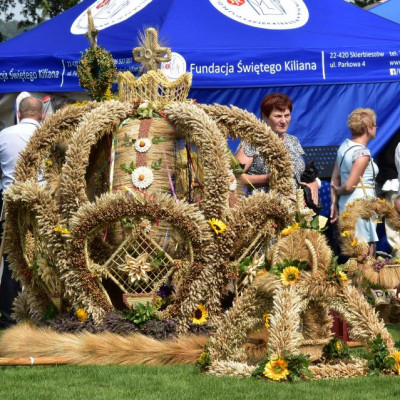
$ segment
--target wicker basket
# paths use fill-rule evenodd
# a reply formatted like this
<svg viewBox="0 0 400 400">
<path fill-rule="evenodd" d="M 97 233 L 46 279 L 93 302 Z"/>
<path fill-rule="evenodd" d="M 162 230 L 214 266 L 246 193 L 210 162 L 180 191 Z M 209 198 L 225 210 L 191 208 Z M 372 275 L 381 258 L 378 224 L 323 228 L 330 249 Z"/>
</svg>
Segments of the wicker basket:
<svg viewBox="0 0 400 400">
<path fill-rule="evenodd" d="M 310 357 L 310 361 L 315 361 L 321 358 L 323 349 L 326 344 L 328 344 L 330 339 L 323 339 L 319 340 L 316 340 L 312 341 L 308 340 L 303 342 L 299 349 L 302 354 L 309 355 Z"/>
</svg>

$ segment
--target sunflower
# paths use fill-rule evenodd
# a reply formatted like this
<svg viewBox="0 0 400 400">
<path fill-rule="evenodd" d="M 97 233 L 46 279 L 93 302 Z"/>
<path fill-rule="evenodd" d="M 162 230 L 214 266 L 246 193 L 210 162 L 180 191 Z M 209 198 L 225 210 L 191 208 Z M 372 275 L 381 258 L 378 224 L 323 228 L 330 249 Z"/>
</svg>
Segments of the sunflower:
<svg viewBox="0 0 400 400">
<path fill-rule="evenodd" d="M 294 225 L 290 225 L 286 228 L 281 231 L 281 234 L 285 236 L 287 236 L 295 230 L 299 229 L 299 224 L 297 223 L 292 224 Z"/>
<path fill-rule="evenodd" d="M 135 150 L 141 153 L 147 152 L 150 148 L 152 144 L 151 140 L 147 138 L 142 138 L 135 141 Z"/>
<path fill-rule="evenodd" d="M 394 358 L 395 362 L 395 367 L 398 375 L 400 375 L 400 351 L 396 350 L 393 354 L 392 357 Z"/>
<path fill-rule="evenodd" d="M 223 233 L 226 229 L 226 227 L 225 223 L 218 219 L 214 218 L 211 218 L 213 219 L 207 221 L 211 226 L 214 231 L 218 234 Z"/>
<path fill-rule="evenodd" d="M 268 313 L 264 313 L 263 318 L 265 321 L 265 325 L 264 323 L 265 328 L 269 328 L 270 326 L 269 322 L 270 318 L 270 314 Z"/>
<path fill-rule="evenodd" d="M 78 319 L 81 323 L 85 322 L 85 320 L 86 320 L 88 316 L 85 310 L 81 308 L 77 309 L 79 310 L 76 310 L 76 315 Z"/>
<path fill-rule="evenodd" d="M 201 325 L 205 324 L 208 318 L 208 315 L 205 308 L 202 304 L 199 304 L 193 314 L 191 319 L 193 323 L 197 325 Z"/>
<path fill-rule="evenodd" d="M 287 362 L 283 359 L 278 359 L 278 357 L 274 357 L 265 365 L 264 372 L 263 372 L 266 377 L 270 379 L 279 381 L 280 380 L 286 379 L 287 375 L 291 372 L 287 369 Z"/>
<path fill-rule="evenodd" d="M 347 280 L 347 274 L 343 272 L 339 272 L 338 277 L 339 275 L 339 280 L 343 282 L 346 282 Z"/>
<path fill-rule="evenodd" d="M 144 189 L 150 186 L 153 182 L 154 178 L 152 170 L 146 167 L 138 167 L 132 172 L 131 176 L 132 182 L 134 186 L 140 189 Z"/>
<path fill-rule="evenodd" d="M 282 283 L 282 284 L 286 286 L 295 284 L 298 280 L 299 274 L 299 270 L 297 267 L 291 266 L 287 266 L 289 267 L 284 268 L 281 274 L 280 275 L 280 279 Z"/>
<path fill-rule="evenodd" d="M 336 349 L 338 353 L 339 354 L 340 354 L 342 350 L 342 346 L 340 342 L 338 340 L 336 343 Z"/>
<path fill-rule="evenodd" d="M 346 237 L 350 234 L 349 230 L 344 230 L 341 234 L 342 237 Z"/>
<path fill-rule="evenodd" d="M 70 235 L 70 231 L 66 228 L 60 226 L 56 226 L 53 230 L 56 232 L 61 234 L 62 235 L 68 236 Z"/>
</svg>

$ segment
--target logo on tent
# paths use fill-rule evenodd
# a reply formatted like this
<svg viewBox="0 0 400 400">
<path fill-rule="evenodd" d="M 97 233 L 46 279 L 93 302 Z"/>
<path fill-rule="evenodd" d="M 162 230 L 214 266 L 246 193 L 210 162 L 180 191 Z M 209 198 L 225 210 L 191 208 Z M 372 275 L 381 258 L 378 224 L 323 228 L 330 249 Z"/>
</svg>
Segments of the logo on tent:
<svg viewBox="0 0 400 400">
<path fill-rule="evenodd" d="M 219 11 L 226 16 L 238 22 L 258 28 L 278 30 L 299 28 L 307 23 L 309 16 L 308 10 L 303 0 L 210 0 L 211 4 Z"/>
<path fill-rule="evenodd" d="M 171 52 L 171 59 L 170 61 L 161 63 L 161 71 L 165 74 L 167 78 L 173 81 L 175 80 L 185 73 L 186 73 L 186 61 L 183 56 L 178 53 L 174 52 Z"/>
<path fill-rule="evenodd" d="M 153 0 L 96 0 L 90 7 L 96 29 L 101 30 L 113 25 L 117 24 L 129 18 L 147 6 Z M 79 15 L 73 23 L 70 30 L 73 35 L 85 34 L 87 31 L 87 10 Z"/>
</svg>

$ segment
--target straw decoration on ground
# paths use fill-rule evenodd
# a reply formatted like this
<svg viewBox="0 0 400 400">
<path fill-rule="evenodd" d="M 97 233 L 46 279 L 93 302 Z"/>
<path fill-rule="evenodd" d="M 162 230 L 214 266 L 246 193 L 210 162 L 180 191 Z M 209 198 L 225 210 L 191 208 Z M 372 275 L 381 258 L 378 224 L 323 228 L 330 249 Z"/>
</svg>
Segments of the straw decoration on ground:
<svg viewBox="0 0 400 400">
<path fill-rule="evenodd" d="M 40 357 L 44 356 L 63 357 L 67 363 L 83 365 L 160 365 L 183 364 L 194 364 L 199 357 L 207 340 L 206 336 L 189 335 L 172 341 L 159 341 L 141 334 L 134 334 L 127 336 L 118 335 L 107 332 L 95 334 L 84 332 L 77 334 L 63 334 L 57 333 L 50 329 L 38 329 L 26 324 L 22 324 L 8 330 L 0 339 L 0 357 Z"/>
<path fill-rule="evenodd" d="M 368 371 L 367 362 L 368 361 L 359 359 L 353 361 L 349 363 L 340 362 L 332 365 L 328 364 L 323 364 L 311 365 L 309 368 L 313 376 L 313 379 L 321 380 L 322 379 L 333 379 L 358 377 L 366 375 Z"/>
</svg>

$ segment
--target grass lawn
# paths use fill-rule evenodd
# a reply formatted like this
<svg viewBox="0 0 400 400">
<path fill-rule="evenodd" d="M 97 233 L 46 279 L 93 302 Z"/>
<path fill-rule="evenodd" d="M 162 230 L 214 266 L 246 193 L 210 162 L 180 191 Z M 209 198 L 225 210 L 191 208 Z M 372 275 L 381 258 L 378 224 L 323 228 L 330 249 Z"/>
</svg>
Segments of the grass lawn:
<svg viewBox="0 0 400 400">
<path fill-rule="evenodd" d="M 297 400 L 314 399 L 350 399 L 355 400 L 400 399 L 400 377 L 390 376 L 354 378 L 350 379 L 301 382 L 295 384 L 260 381 L 253 378 L 240 379 L 216 377 L 198 373 L 194 366 L 155 367 L 137 366 L 107 366 L 103 367 L 91 366 L 86 367 L 76 366 L 35 366 L 31 367 L 0 367 L 0 400 L 7 400 L 51 400 L 107 399 L 118 400 L 142 400 L 219 399 L 233 400 L 256 399 L 293 399 Z M 400 325 L 389 325 L 390 332 L 394 335 L 397 348 L 400 348 Z"/>
</svg>

